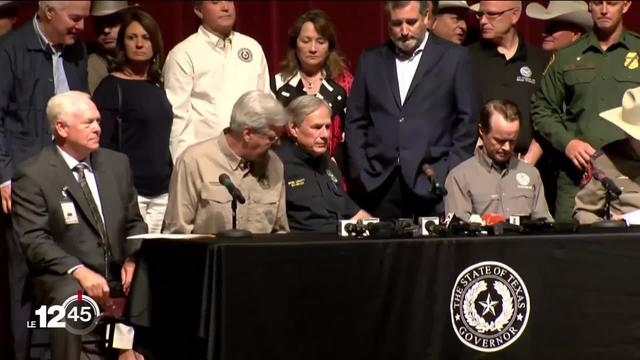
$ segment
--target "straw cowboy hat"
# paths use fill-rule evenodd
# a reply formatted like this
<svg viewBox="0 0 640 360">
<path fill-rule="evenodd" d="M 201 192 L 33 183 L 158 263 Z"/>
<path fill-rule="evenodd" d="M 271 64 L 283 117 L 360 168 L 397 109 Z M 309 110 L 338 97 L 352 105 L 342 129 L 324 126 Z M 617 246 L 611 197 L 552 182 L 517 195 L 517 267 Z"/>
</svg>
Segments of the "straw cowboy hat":
<svg viewBox="0 0 640 360">
<path fill-rule="evenodd" d="M 138 6 L 138 4 L 129 5 L 127 1 L 93 1 L 93 7 L 91 13 L 92 16 L 97 17 L 110 15 Z"/>
<path fill-rule="evenodd" d="M 591 15 L 588 10 L 588 4 L 584 1 L 550 1 L 547 8 L 538 3 L 530 3 L 526 8 L 526 15 L 531 18 L 542 20 L 553 20 L 562 21 L 575 24 L 581 27 L 587 31 L 591 30 L 593 26 L 593 21 Z"/>
<path fill-rule="evenodd" d="M 470 7 L 467 3 L 467 1 L 446 1 L 442 0 L 444 1 L 439 1 L 438 5 L 438 9 L 457 8 L 471 9 L 470 8 Z"/>
<path fill-rule="evenodd" d="M 640 87 L 636 88 L 627 90 L 623 95 L 622 106 L 602 112 L 599 115 L 620 128 L 630 136 L 640 141 Z"/>
</svg>

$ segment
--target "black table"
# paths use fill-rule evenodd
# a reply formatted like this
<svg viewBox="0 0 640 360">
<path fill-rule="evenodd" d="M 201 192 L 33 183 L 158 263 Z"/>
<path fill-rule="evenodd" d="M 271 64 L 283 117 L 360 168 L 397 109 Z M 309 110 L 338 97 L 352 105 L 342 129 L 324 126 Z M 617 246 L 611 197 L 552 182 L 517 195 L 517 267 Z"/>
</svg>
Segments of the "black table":
<svg viewBox="0 0 640 360">
<path fill-rule="evenodd" d="M 293 234 L 255 237 L 251 240 L 146 240 L 142 246 L 129 303 L 131 322 L 161 331 L 166 335 L 201 337 L 206 344 L 202 359 L 394 359 L 640 359 L 640 233 L 605 233 L 457 238 L 397 239 L 341 239 L 331 234 Z M 502 350 L 492 352 L 478 351 L 462 343 L 454 330 L 450 308 L 456 279 L 467 267 L 486 261 L 499 262 L 515 270 L 528 290 L 528 321 L 516 340 Z M 508 304 L 495 293 L 474 291 L 476 315 L 485 312 L 488 319 L 503 314 Z M 524 304 L 514 292 L 511 301 L 517 306 Z M 517 320 L 514 313 L 512 323 L 520 324 L 527 319 Z M 492 306 L 489 310 L 478 302 Z"/>
</svg>

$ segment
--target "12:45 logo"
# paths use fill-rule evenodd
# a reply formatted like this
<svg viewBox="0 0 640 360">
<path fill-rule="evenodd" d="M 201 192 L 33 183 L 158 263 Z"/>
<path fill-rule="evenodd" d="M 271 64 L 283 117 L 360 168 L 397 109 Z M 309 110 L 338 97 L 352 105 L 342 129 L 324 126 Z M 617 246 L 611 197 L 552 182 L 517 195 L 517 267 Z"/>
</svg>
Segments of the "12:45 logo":
<svg viewBox="0 0 640 360">
<path fill-rule="evenodd" d="M 100 315 L 100 311 L 96 302 L 88 296 L 83 295 L 79 290 L 77 296 L 72 296 L 66 299 L 62 305 L 40 306 L 35 312 L 37 320 L 27 322 L 27 328 L 65 328 L 71 333 L 77 335 L 85 335 L 91 332 L 96 326 L 99 320 Z M 53 317 L 49 318 L 50 314 Z"/>
</svg>

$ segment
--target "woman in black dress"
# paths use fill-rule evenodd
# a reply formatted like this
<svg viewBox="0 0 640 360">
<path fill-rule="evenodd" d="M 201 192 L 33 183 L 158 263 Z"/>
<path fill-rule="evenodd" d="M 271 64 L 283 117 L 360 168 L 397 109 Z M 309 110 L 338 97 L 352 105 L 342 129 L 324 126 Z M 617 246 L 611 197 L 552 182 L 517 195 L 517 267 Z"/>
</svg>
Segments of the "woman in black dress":
<svg viewBox="0 0 640 360">
<path fill-rule="evenodd" d="M 103 79 L 94 93 L 93 98 L 101 114 L 101 146 L 122 152 L 129 157 L 134 179 L 134 184 L 138 193 L 138 201 L 142 216 L 149 227 L 149 232 L 160 232 L 168 197 L 168 189 L 172 168 L 172 162 L 169 150 L 169 138 L 173 116 L 171 106 L 162 87 L 161 79 L 164 56 L 163 43 L 159 26 L 147 12 L 137 9 L 130 12 L 123 23 L 117 39 L 117 53 L 110 75 Z"/>
</svg>

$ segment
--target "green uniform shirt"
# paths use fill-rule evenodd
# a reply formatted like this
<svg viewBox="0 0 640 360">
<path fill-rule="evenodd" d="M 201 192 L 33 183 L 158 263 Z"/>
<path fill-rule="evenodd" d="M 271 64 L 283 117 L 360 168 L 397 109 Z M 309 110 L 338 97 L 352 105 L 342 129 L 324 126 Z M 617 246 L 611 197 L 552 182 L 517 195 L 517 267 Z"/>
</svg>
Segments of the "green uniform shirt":
<svg viewBox="0 0 640 360">
<path fill-rule="evenodd" d="M 557 53 L 555 59 L 546 70 L 541 86 L 533 96 L 531 114 L 533 126 L 539 133 L 550 141 L 554 148 L 564 153 L 566 147 L 569 141 L 575 138 L 588 142 L 593 148 L 600 148 L 607 144 L 626 137 L 621 130 L 607 121 L 599 117 L 599 113 L 621 105 L 623 95 L 626 90 L 640 86 L 640 68 L 639 64 L 640 42 L 640 35 L 624 30 L 618 42 L 610 46 L 606 51 L 602 51 L 594 32 L 587 33 L 575 43 Z"/>
</svg>

